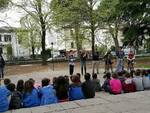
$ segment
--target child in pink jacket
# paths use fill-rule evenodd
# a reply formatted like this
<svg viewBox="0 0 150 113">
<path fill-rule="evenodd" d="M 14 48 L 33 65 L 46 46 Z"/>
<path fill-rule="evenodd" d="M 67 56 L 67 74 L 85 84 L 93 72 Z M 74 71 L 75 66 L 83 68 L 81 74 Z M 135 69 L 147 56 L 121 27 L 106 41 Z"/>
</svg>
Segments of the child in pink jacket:
<svg viewBox="0 0 150 113">
<path fill-rule="evenodd" d="M 118 78 L 117 74 L 115 72 L 112 76 L 112 80 L 111 78 L 110 83 L 111 92 L 109 93 L 116 94 L 121 94 L 122 89 L 122 85 L 120 80 Z"/>
</svg>

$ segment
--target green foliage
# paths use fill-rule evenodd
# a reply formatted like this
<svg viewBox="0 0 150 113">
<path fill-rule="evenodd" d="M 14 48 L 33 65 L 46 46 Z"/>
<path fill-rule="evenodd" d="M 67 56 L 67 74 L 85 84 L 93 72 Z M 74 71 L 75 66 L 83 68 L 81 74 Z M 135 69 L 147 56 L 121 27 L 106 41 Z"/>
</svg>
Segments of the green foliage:
<svg viewBox="0 0 150 113">
<path fill-rule="evenodd" d="M 51 51 L 53 51 L 51 49 L 47 49 L 43 52 L 42 50 L 41 54 L 42 58 L 43 56 L 46 61 L 48 58 L 52 57 Z"/>
<path fill-rule="evenodd" d="M 123 31 L 125 38 L 123 41 L 126 46 L 129 43 L 133 44 L 133 45 L 138 47 L 142 45 L 144 41 L 143 40 L 147 41 L 147 38 L 150 38 L 150 4 L 149 0 L 126 0 L 120 0 L 120 4 L 118 6 L 119 10 L 123 11 L 122 12 L 122 20 L 125 24 Z"/>
<path fill-rule="evenodd" d="M 11 0 L 0 0 L 0 10 L 1 10 L 7 7 L 10 1 Z"/>
<path fill-rule="evenodd" d="M 6 46 L 7 52 L 7 57 L 10 61 L 13 55 L 12 46 L 13 45 L 9 44 Z"/>
</svg>

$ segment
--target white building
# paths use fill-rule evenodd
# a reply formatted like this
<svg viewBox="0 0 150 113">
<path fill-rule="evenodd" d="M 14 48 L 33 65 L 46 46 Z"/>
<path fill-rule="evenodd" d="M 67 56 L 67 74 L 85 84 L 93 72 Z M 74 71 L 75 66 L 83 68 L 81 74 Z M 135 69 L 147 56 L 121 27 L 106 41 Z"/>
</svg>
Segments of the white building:
<svg viewBox="0 0 150 113">
<path fill-rule="evenodd" d="M 12 53 L 11 57 L 14 58 L 18 58 L 23 57 L 25 58 L 30 56 L 30 52 L 28 48 L 25 48 L 19 44 L 17 38 L 16 34 L 13 29 L 15 28 L 5 27 L 1 27 L 0 30 L 0 50 L 2 50 L 4 59 L 9 59 L 8 56 L 9 58 L 8 53 L 8 45 L 10 45 L 12 49 Z"/>
</svg>

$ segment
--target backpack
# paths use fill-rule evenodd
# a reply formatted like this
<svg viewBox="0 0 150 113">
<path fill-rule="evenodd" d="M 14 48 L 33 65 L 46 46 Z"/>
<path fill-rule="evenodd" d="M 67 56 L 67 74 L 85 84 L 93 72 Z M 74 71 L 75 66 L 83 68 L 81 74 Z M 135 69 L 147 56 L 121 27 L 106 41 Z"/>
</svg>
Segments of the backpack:
<svg viewBox="0 0 150 113">
<path fill-rule="evenodd" d="M 20 92 L 16 91 L 15 91 L 13 92 L 12 92 L 9 106 L 10 109 L 18 109 L 22 107 L 22 96 Z"/>
</svg>

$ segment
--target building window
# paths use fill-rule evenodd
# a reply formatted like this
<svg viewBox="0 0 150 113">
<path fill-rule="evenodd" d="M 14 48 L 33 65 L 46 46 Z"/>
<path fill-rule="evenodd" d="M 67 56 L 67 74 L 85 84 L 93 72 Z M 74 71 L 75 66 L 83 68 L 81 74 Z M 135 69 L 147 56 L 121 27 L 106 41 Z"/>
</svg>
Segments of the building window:
<svg viewBox="0 0 150 113">
<path fill-rule="evenodd" d="M 0 43 L 2 40 L 2 36 L 0 34 Z"/>
<path fill-rule="evenodd" d="M 4 41 L 7 42 L 11 42 L 11 35 L 4 35 Z"/>
</svg>

